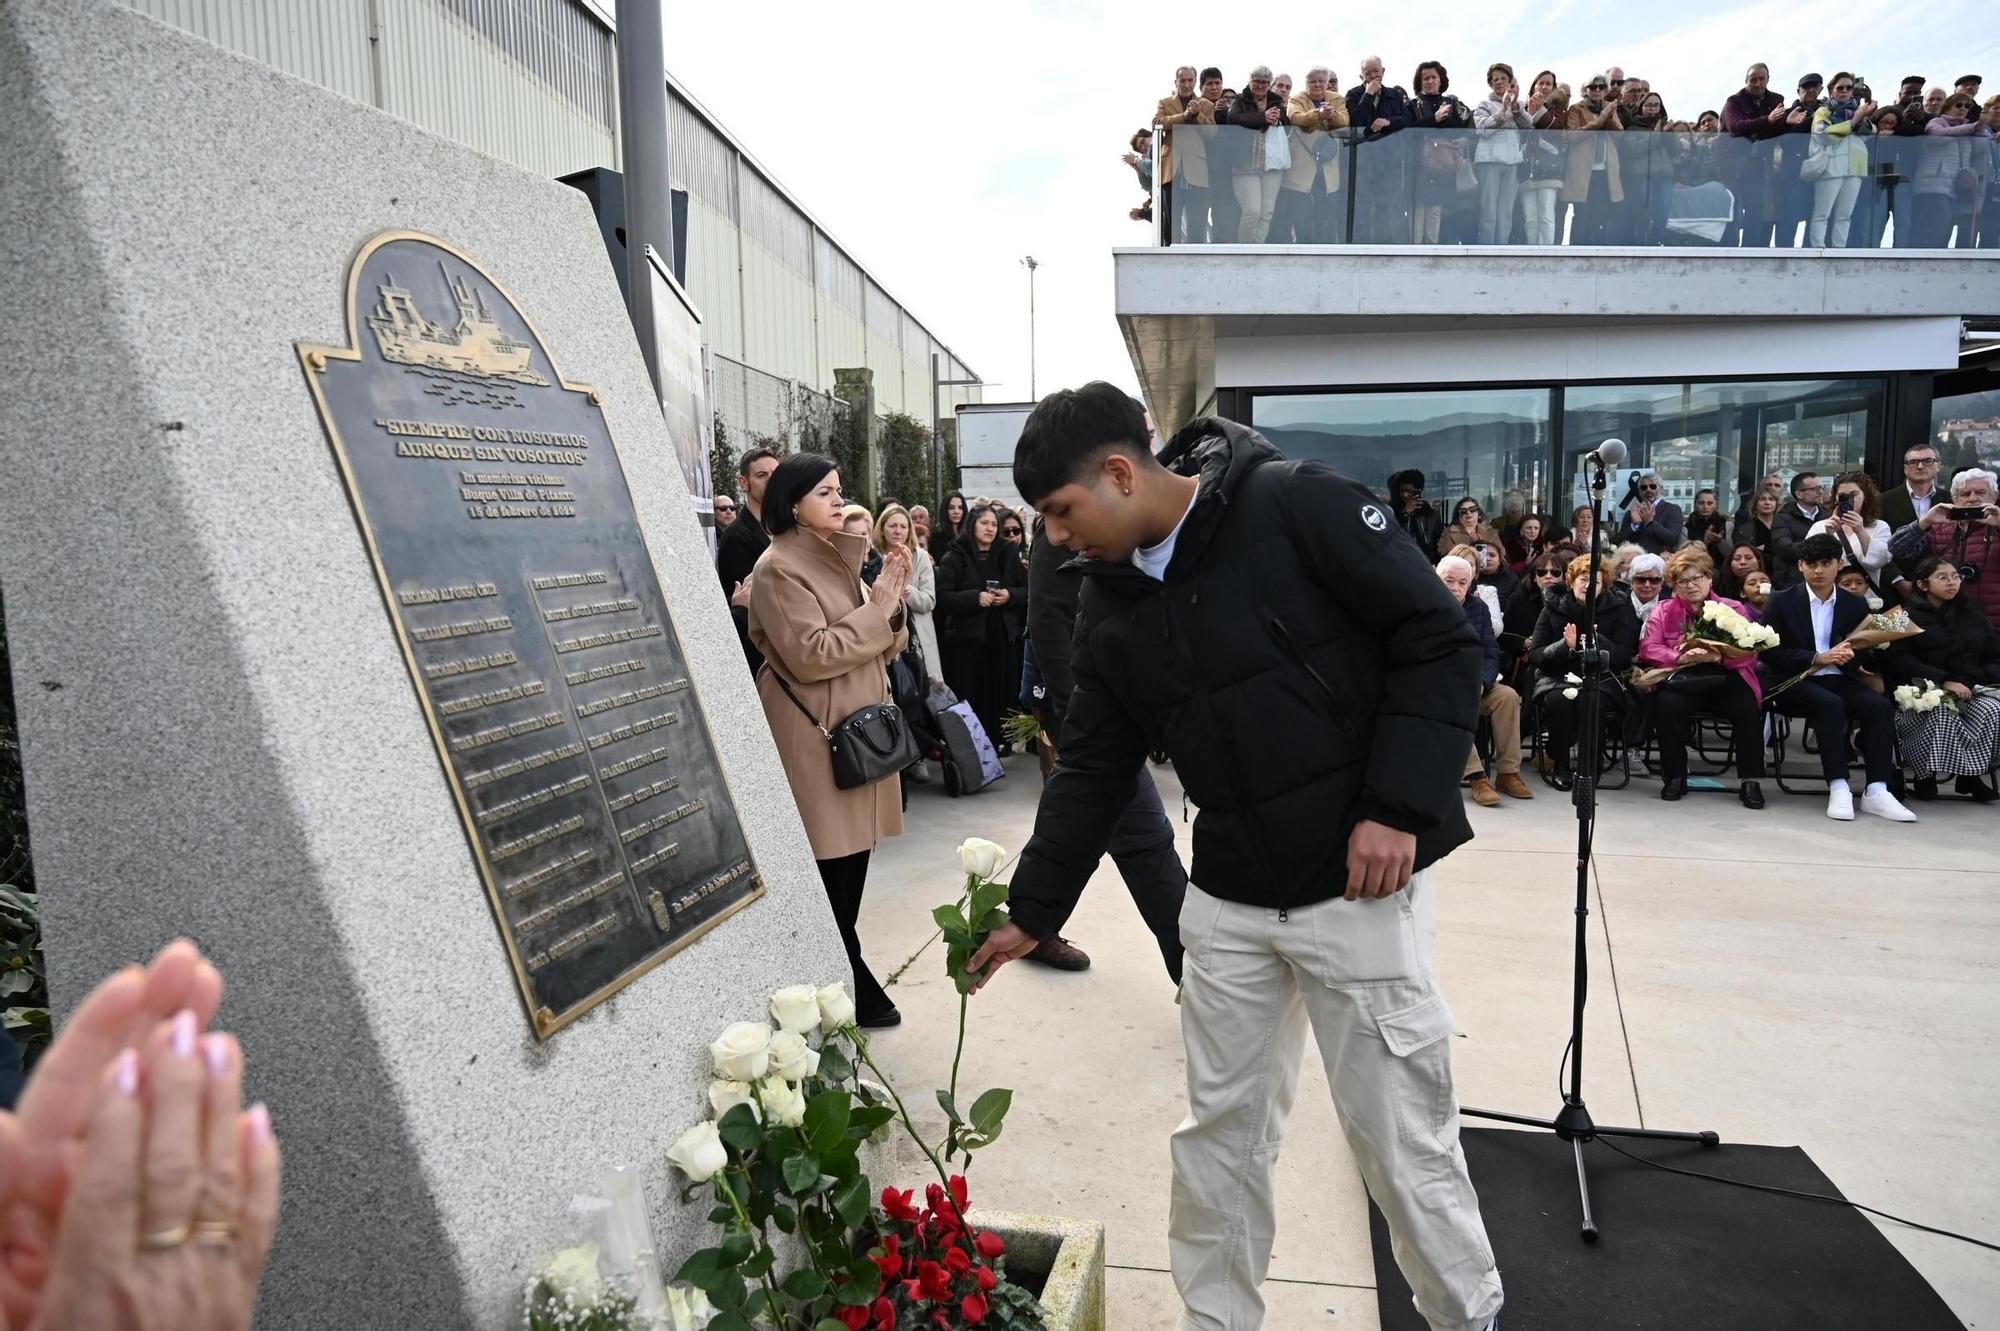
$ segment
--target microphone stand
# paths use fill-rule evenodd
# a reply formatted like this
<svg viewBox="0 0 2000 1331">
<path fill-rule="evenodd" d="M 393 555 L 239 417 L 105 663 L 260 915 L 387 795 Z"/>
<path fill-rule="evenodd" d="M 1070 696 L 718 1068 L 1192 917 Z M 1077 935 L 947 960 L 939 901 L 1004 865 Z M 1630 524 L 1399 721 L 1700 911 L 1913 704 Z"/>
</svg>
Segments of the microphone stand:
<svg viewBox="0 0 2000 1331">
<path fill-rule="evenodd" d="M 1593 1122 L 1583 1097 L 1584 1017 L 1588 991 L 1587 932 L 1590 874 L 1600 756 L 1599 733 L 1602 700 L 1598 678 L 1608 667 L 1608 653 L 1599 646 L 1595 632 L 1604 500 L 1608 477 L 1602 457 L 1591 455 L 1596 474 L 1592 483 L 1594 521 L 1590 544 L 1591 594 L 1585 599 L 1577 652 L 1578 674 L 1583 680 L 1577 695 L 1577 747 L 1572 794 L 1578 826 L 1572 1004 L 1568 1087 L 1563 1091 L 1561 1107 L 1553 1119 L 1464 1107 L 1462 1115 L 1550 1130 L 1573 1146 L 1581 1209 L 1581 1238 L 1586 1244 L 1598 1241 L 1583 1147 L 1598 1136 L 1697 1142 L 1708 1149 L 1719 1145 L 1719 1136 L 1713 1131 L 1690 1132 L 1604 1126 Z"/>
</svg>

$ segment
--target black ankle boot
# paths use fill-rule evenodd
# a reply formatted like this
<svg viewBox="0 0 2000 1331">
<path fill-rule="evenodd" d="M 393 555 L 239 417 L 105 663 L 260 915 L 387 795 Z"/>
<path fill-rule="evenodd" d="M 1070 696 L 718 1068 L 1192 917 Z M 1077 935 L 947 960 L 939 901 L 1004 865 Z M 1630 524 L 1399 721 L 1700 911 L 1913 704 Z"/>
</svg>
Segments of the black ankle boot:
<svg viewBox="0 0 2000 1331">
<path fill-rule="evenodd" d="M 2000 798 L 2000 793 L 1977 777 L 1963 776 L 1958 778 L 1955 784 L 1956 793 L 1967 796 L 1979 803 L 1990 803 Z"/>
</svg>

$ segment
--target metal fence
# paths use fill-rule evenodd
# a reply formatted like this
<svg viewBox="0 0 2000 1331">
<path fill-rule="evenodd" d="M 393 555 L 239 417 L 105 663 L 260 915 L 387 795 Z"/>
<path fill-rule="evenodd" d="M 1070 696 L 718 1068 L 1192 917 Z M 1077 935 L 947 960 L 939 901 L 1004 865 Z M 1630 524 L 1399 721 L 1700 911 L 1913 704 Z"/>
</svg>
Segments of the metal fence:
<svg viewBox="0 0 2000 1331">
<path fill-rule="evenodd" d="M 778 442 L 788 451 L 806 446 L 821 446 L 849 421 L 849 403 L 794 380 L 763 371 L 711 351 L 709 371 L 709 404 L 716 419 L 724 426 L 731 450 L 739 453 L 754 442 Z"/>
</svg>

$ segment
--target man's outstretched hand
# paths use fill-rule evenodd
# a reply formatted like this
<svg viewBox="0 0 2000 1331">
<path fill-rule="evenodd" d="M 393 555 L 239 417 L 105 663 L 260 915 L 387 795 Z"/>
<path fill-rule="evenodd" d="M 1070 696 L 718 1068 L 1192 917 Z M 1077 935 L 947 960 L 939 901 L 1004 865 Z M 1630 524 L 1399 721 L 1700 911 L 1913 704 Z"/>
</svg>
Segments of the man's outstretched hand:
<svg viewBox="0 0 2000 1331">
<path fill-rule="evenodd" d="M 976 993 L 985 986 L 1003 965 L 1025 956 L 1036 948 L 1041 941 L 1030 936 L 1010 921 L 991 933 L 966 966 L 967 973 L 981 975 L 979 981 L 970 992 Z"/>
</svg>

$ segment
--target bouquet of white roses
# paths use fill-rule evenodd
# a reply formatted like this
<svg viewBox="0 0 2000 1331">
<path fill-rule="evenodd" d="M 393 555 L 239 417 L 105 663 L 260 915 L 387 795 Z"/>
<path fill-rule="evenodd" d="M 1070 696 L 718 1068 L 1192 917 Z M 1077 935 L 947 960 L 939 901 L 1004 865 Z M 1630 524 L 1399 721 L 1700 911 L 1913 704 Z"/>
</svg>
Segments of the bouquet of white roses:
<svg viewBox="0 0 2000 1331">
<path fill-rule="evenodd" d="M 1959 699 L 1932 680 L 1922 678 L 1894 689 L 1893 697 L 1900 710 L 1921 713 L 1935 711 L 1941 707 L 1955 714 L 1959 709 Z"/>
<path fill-rule="evenodd" d="M 1710 600 L 1703 604 L 1699 617 L 1690 622 L 1683 635 L 1682 646 L 1699 643 L 1713 646 L 1726 659 L 1741 659 L 1779 643 L 1779 635 L 1767 626 L 1754 622 L 1722 601 Z"/>
</svg>

